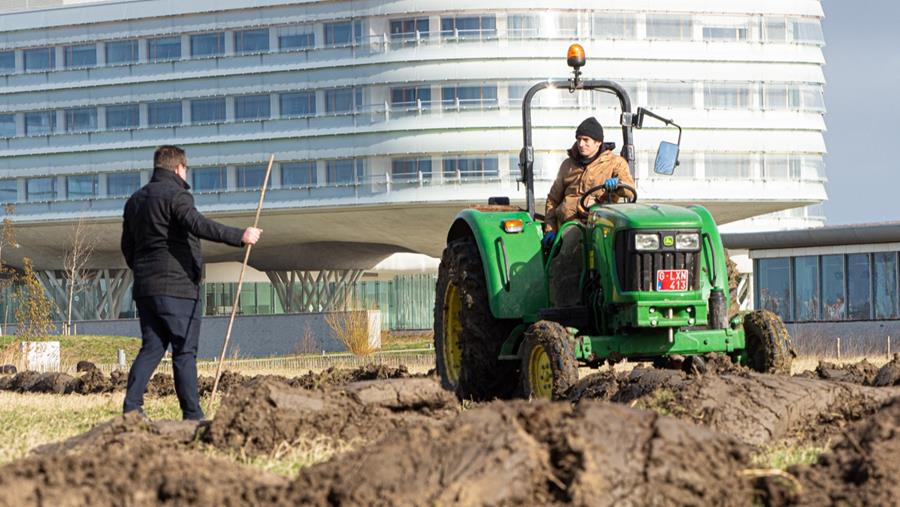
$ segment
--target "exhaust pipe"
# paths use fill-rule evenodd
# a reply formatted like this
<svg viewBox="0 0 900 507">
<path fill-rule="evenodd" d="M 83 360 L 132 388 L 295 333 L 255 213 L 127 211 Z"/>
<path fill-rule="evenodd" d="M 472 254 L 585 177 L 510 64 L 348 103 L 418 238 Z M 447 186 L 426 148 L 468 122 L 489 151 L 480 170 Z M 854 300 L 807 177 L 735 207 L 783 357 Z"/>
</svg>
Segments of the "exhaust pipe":
<svg viewBox="0 0 900 507">
<path fill-rule="evenodd" d="M 708 316 L 709 320 L 709 327 L 712 329 L 724 329 L 728 327 L 728 311 L 723 289 L 715 288 L 710 291 Z"/>
</svg>

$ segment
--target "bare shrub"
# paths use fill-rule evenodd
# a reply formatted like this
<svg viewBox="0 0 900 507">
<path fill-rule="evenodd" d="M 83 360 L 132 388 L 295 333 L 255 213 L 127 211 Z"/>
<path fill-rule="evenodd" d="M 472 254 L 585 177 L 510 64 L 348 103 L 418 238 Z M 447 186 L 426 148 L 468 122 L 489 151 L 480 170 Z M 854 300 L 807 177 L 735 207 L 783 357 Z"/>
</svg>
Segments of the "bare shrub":
<svg viewBox="0 0 900 507">
<path fill-rule="evenodd" d="M 316 340 L 311 330 L 309 323 L 305 323 L 303 333 L 298 340 L 293 349 L 293 353 L 297 355 L 310 354 L 317 351 Z"/>
<path fill-rule="evenodd" d="M 51 313 L 53 306 L 44 289 L 34 272 L 31 260 L 25 256 L 23 260 L 23 270 L 19 277 L 15 295 L 18 305 L 15 312 L 17 327 L 17 334 L 25 341 L 45 340 L 54 328 L 51 319 Z"/>
<path fill-rule="evenodd" d="M 338 340 L 354 355 L 363 357 L 371 355 L 376 349 L 370 341 L 368 312 L 365 310 L 350 310 L 352 311 L 327 313 L 325 316 L 326 323 L 333 331 Z"/>
</svg>

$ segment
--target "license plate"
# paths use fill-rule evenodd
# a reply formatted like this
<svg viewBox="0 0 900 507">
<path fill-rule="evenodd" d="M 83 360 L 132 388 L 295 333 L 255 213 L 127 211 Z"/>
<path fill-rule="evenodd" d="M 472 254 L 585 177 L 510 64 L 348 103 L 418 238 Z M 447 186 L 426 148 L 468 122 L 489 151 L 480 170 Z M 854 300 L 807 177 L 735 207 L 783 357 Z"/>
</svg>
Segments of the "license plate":
<svg viewBox="0 0 900 507">
<path fill-rule="evenodd" d="M 656 286 L 658 291 L 688 291 L 688 270 L 658 270 L 656 278 L 657 280 Z"/>
</svg>

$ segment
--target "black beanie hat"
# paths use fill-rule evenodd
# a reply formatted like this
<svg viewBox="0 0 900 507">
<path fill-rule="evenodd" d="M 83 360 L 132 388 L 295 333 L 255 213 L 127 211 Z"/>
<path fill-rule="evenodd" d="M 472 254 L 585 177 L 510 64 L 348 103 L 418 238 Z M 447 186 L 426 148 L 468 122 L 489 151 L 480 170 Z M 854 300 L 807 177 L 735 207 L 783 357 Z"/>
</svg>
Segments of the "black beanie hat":
<svg viewBox="0 0 900 507">
<path fill-rule="evenodd" d="M 603 142 L 603 129 L 601 125 L 595 117 L 591 117 L 584 120 L 578 127 L 575 134 L 576 137 L 583 136 L 587 136 L 599 142 Z"/>
</svg>

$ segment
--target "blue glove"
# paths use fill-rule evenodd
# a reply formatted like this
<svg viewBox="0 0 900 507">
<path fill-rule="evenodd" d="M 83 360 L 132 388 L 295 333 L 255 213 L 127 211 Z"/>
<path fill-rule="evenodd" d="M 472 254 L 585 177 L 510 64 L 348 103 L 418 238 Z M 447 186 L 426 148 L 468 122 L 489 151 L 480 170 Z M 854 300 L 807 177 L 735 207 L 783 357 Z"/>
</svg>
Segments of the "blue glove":
<svg viewBox="0 0 900 507">
<path fill-rule="evenodd" d="M 604 186 L 606 190 L 610 192 L 615 190 L 619 184 L 619 178 L 617 177 L 613 177 L 608 179 L 604 182 Z"/>
<path fill-rule="evenodd" d="M 551 248 L 556 237 L 557 233 L 553 231 L 548 231 L 544 236 L 541 242 L 542 246 L 545 250 Z"/>
</svg>

